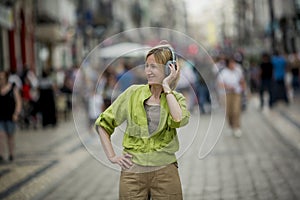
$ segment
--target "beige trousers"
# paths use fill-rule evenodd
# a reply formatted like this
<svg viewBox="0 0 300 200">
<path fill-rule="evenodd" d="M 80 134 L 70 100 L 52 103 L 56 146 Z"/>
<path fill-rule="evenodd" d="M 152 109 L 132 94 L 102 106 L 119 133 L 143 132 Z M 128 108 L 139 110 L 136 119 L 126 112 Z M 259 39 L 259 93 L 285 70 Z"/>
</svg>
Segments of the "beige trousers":
<svg viewBox="0 0 300 200">
<path fill-rule="evenodd" d="M 151 198 L 153 200 L 181 200 L 183 199 L 180 179 L 177 166 L 176 164 L 170 164 L 165 167 L 159 170 L 142 173 L 129 172 L 123 171 L 121 173 L 120 179 L 119 196 L 120 200 L 146 200 Z"/>
<path fill-rule="evenodd" d="M 240 124 L 241 106 L 241 96 L 242 95 L 233 93 L 230 93 L 226 94 L 226 114 L 229 126 L 233 129 L 237 129 L 240 128 Z"/>
</svg>

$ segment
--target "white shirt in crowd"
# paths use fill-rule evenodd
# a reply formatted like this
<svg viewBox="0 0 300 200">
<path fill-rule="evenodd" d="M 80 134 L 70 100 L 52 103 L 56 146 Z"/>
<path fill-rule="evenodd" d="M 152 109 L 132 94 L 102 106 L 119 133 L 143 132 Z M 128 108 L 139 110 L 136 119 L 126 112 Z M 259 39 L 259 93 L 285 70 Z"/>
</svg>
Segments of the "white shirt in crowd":
<svg viewBox="0 0 300 200">
<path fill-rule="evenodd" d="M 234 93 L 240 94 L 242 92 L 242 88 L 240 83 L 243 78 L 243 72 L 240 66 L 238 65 L 236 65 L 232 70 L 228 68 L 227 67 L 222 70 L 219 76 L 219 81 L 225 85 L 233 88 Z"/>
<path fill-rule="evenodd" d="M 96 119 L 102 111 L 102 107 L 104 103 L 102 95 L 98 94 L 94 94 L 90 96 L 88 104 L 89 108 L 88 114 L 89 112 L 89 118 L 92 119 Z"/>
</svg>

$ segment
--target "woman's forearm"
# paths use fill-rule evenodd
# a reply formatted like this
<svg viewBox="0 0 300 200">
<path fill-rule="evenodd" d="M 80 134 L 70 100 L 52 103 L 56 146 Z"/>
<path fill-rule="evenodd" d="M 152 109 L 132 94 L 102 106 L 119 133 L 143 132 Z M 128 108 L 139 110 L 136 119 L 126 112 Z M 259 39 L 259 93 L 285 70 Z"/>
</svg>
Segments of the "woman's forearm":
<svg viewBox="0 0 300 200">
<path fill-rule="evenodd" d="M 112 145 L 109 134 L 100 126 L 97 126 L 97 131 L 101 141 L 102 146 L 106 155 L 109 160 L 111 160 L 114 156 L 115 158 L 115 153 L 113 148 Z"/>
<path fill-rule="evenodd" d="M 22 107 L 22 101 L 21 96 L 18 90 L 15 88 L 14 91 L 14 95 L 16 104 L 14 113 L 17 115 L 19 115 L 21 113 Z"/>
<path fill-rule="evenodd" d="M 167 101 L 170 111 L 170 113 L 173 119 L 178 122 L 181 121 L 182 117 L 182 111 L 180 106 L 174 95 L 175 94 L 169 93 L 171 94 L 166 94 L 166 97 Z"/>
<path fill-rule="evenodd" d="M 116 156 L 116 155 L 112 146 L 112 145 L 109 134 L 100 126 L 97 126 L 97 131 L 99 135 L 101 142 L 102 145 L 106 155 L 110 162 L 113 163 L 117 164 L 124 169 L 127 169 L 131 167 L 132 166 L 132 162 L 131 161 L 132 157 L 130 154 L 126 153 L 122 155 L 118 156 Z"/>
<path fill-rule="evenodd" d="M 182 111 L 180 106 L 171 89 L 169 85 L 167 84 L 163 84 L 163 89 L 166 94 L 166 97 L 168 105 L 170 112 L 171 115 L 174 120 L 178 122 L 181 121 L 182 117 Z"/>
</svg>

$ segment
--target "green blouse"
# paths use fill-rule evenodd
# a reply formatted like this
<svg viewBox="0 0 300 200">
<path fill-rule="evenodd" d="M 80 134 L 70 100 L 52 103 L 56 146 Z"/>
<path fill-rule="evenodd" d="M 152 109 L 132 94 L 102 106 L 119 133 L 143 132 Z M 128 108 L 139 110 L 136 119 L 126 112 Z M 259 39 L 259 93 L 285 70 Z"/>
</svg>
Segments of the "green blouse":
<svg viewBox="0 0 300 200">
<path fill-rule="evenodd" d="M 144 103 L 151 95 L 149 85 L 132 85 L 117 98 L 98 118 L 95 123 L 96 126 L 100 126 L 106 130 L 109 135 L 113 134 L 114 129 L 126 121 L 127 124 L 122 143 L 124 148 L 124 152 L 130 153 L 133 157 L 132 161 L 137 164 L 145 166 L 159 166 L 168 164 L 177 161 L 175 153 L 179 148 L 179 143 L 176 129 L 187 124 L 189 120 L 190 114 L 187 109 L 185 98 L 182 94 L 175 91 L 173 92 L 182 110 L 182 119 L 178 122 L 175 121 L 170 114 L 165 94 L 161 93 L 160 106 L 160 122 L 155 132 L 150 135 L 148 130 L 148 126 L 146 112 L 144 107 Z"/>
</svg>

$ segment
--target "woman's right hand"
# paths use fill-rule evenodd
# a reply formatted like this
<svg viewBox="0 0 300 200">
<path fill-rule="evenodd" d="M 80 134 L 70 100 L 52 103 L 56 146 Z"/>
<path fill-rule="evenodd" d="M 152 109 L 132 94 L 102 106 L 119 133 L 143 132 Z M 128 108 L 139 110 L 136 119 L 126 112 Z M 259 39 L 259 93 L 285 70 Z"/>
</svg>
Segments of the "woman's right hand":
<svg viewBox="0 0 300 200">
<path fill-rule="evenodd" d="M 170 86 L 171 88 L 175 83 L 176 85 L 177 80 L 179 77 L 180 73 L 179 66 L 175 67 L 175 65 L 174 64 L 170 64 L 170 74 L 166 77 L 165 78 L 162 83 L 163 88 L 167 90 L 170 90 Z"/>
<path fill-rule="evenodd" d="M 132 165 L 133 164 L 131 160 L 132 159 L 132 155 L 131 155 L 127 153 L 125 154 L 124 154 L 120 156 L 114 156 L 110 158 L 109 157 L 110 162 L 114 164 L 118 164 L 122 169 L 129 169 Z"/>
</svg>

